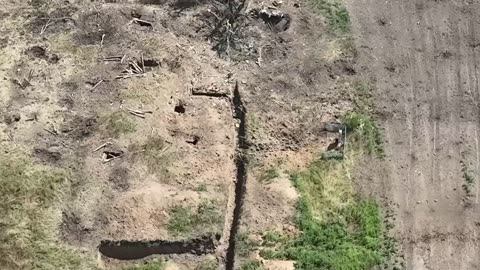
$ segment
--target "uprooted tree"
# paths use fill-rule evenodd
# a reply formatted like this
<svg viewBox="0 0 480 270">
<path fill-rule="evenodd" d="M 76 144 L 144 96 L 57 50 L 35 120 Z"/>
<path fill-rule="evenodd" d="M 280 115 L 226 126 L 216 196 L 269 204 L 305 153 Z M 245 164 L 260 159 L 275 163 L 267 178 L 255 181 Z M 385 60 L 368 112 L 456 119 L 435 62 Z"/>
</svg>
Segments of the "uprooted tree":
<svg viewBox="0 0 480 270">
<path fill-rule="evenodd" d="M 206 11 L 208 12 L 207 17 L 210 23 L 206 25 L 211 29 L 208 38 L 213 44 L 213 49 L 217 51 L 220 54 L 225 54 L 231 57 L 233 52 L 238 52 L 247 56 L 255 52 L 254 46 L 245 39 L 246 36 L 244 30 L 248 23 L 248 14 L 246 13 L 248 2 L 247 0 L 212 0 L 212 6 Z"/>
</svg>

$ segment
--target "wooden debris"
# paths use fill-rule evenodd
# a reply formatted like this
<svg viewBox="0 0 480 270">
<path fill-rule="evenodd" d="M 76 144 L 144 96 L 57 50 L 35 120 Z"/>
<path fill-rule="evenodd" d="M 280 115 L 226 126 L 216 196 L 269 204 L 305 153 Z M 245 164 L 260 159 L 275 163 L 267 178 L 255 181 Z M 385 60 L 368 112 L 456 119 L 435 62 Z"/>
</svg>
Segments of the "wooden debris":
<svg viewBox="0 0 480 270">
<path fill-rule="evenodd" d="M 101 84 L 104 80 L 102 79 L 94 85 L 91 89 L 92 90 L 93 90 Z"/>
<path fill-rule="evenodd" d="M 122 56 L 115 56 L 105 57 L 104 56 L 103 61 L 107 62 L 111 61 L 112 62 L 118 62 L 116 61 L 123 62 L 121 61 L 125 58 L 126 54 Z"/>
<path fill-rule="evenodd" d="M 105 143 L 99 146 L 92 151 L 93 152 L 97 152 L 99 150 L 112 144 L 112 142 L 105 142 Z"/>
<path fill-rule="evenodd" d="M 154 112 L 150 110 L 136 110 L 127 108 L 128 112 L 131 114 L 141 118 L 145 118 L 145 114 L 150 113 L 148 114 L 152 114 Z"/>
<path fill-rule="evenodd" d="M 116 79 L 124 79 L 132 77 L 144 77 L 145 75 L 146 74 L 142 74 L 126 73 L 121 73 L 120 75 L 116 76 Z"/>
<path fill-rule="evenodd" d="M 134 61 L 130 61 L 130 66 L 131 64 L 134 70 L 134 74 L 135 73 L 139 74 L 144 73 L 144 69 L 143 71 L 138 64 Z"/>
<path fill-rule="evenodd" d="M 141 114 L 131 111 L 128 112 L 133 115 L 141 118 L 145 118 L 145 115 Z"/>
<path fill-rule="evenodd" d="M 124 156 L 124 152 L 122 151 L 104 151 L 103 156 L 103 162 L 106 163 L 112 161 L 112 160 L 120 158 Z"/>
<path fill-rule="evenodd" d="M 40 35 L 43 35 L 48 27 L 49 26 L 52 24 L 52 18 L 49 18 L 47 22 L 44 26 L 42 26 L 40 33 Z"/>
<path fill-rule="evenodd" d="M 123 62 L 125 59 L 127 55 L 128 54 L 124 54 L 120 61 L 120 63 L 124 63 Z"/>
<path fill-rule="evenodd" d="M 103 48 L 104 39 L 106 35 L 107 34 L 102 34 L 100 45 L 101 48 Z"/>
<path fill-rule="evenodd" d="M 57 130 L 53 128 L 53 130 L 50 130 L 46 128 L 44 128 L 44 130 L 55 136 L 59 134 L 58 133 Z"/>
<path fill-rule="evenodd" d="M 150 110 L 136 110 L 127 108 L 128 111 L 131 112 L 137 113 L 140 114 L 147 114 L 147 113 L 151 114 L 154 112 Z"/>
<path fill-rule="evenodd" d="M 113 160 L 123 157 L 123 155 L 118 155 L 120 156 L 116 156 L 108 159 L 105 159 L 104 158 L 103 163 L 107 163 Z"/>
<path fill-rule="evenodd" d="M 141 26 L 146 26 L 153 27 L 153 24 L 151 22 L 143 20 L 137 18 L 133 18 L 132 21 L 135 23 L 139 24 Z"/>
</svg>

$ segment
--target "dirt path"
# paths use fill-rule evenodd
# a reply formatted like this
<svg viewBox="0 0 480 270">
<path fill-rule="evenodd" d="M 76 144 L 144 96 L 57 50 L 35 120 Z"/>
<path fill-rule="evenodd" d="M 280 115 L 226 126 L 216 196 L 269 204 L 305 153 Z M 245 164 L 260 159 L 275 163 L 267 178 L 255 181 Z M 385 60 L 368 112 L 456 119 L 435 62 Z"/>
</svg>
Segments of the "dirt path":
<svg viewBox="0 0 480 270">
<path fill-rule="evenodd" d="M 375 173 L 373 184 L 378 195 L 393 201 L 396 211 L 396 231 L 406 257 L 406 269 L 480 269 L 479 246 L 479 233 L 480 219 L 478 185 L 469 183 L 472 192 L 469 196 L 462 187 L 466 182 L 463 170 L 467 170 L 477 177 L 479 165 L 479 89 L 480 21 L 477 14 L 480 10 L 480 2 L 468 0 L 437 1 L 423 0 L 384 1 L 371 0 L 347 0 L 361 57 L 361 64 L 367 64 L 377 79 L 377 101 L 378 117 L 384 129 L 386 158 L 382 168 Z"/>
</svg>

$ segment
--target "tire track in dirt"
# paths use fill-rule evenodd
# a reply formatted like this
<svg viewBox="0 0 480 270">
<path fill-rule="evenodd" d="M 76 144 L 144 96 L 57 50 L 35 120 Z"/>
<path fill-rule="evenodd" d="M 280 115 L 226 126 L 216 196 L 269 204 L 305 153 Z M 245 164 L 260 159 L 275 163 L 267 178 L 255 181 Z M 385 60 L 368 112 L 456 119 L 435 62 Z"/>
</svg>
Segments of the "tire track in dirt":
<svg viewBox="0 0 480 270">
<path fill-rule="evenodd" d="M 479 269 L 477 228 L 480 217 L 476 196 L 470 205 L 461 186 L 464 182 L 461 162 L 471 161 L 475 169 L 479 168 L 478 145 L 478 70 L 475 49 L 471 49 L 469 42 L 476 39 L 474 28 L 480 26 L 474 15 L 480 8 L 480 4 L 466 1 L 439 1 L 415 0 L 378 2 L 374 0 L 353 1 L 347 0 L 359 45 L 362 62 L 368 64 L 377 77 L 377 107 L 386 116 L 381 123 L 385 131 L 387 142 L 385 151 L 387 156 L 384 166 L 389 169 L 377 179 L 383 179 L 382 185 L 374 185 L 382 188 L 383 196 L 391 199 L 398 205 L 396 231 L 407 260 L 407 269 Z M 393 61 L 399 68 L 397 72 L 389 72 L 384 68 Z M 383 17 L 390 21 L 387 25 L 377 24 L 375 20 Z"/>
</svg>

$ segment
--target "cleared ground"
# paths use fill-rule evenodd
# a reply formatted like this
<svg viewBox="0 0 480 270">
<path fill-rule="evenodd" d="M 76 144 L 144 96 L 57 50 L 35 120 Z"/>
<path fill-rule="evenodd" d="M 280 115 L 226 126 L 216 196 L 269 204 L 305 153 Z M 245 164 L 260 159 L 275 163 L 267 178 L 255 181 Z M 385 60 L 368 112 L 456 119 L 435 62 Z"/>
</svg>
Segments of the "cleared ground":
<svg viewBox="0 0 480 270">
<path fill-rule="evenodd" d="M 377 79 L 376 99 L 378 111 L 377 117 L 384 129 L 386 159 L 377 165 L 378 169 L 370 170 L 363 182 L 363 188 L 383 198 L 396 212 L 395 229 L 406 257 L 406 269 L 480 269 L 478 232 L 480 223 L 478 183 L 479 163 L 479 101 L 478 60 L 480 37 L 478 14 L 480 7 L 479 1 L 391 1 L 349 0 L 347 5 L 352 17 L 355 36 L 360 53 L 360 62 L 366 64 Z"/>
</svg>

